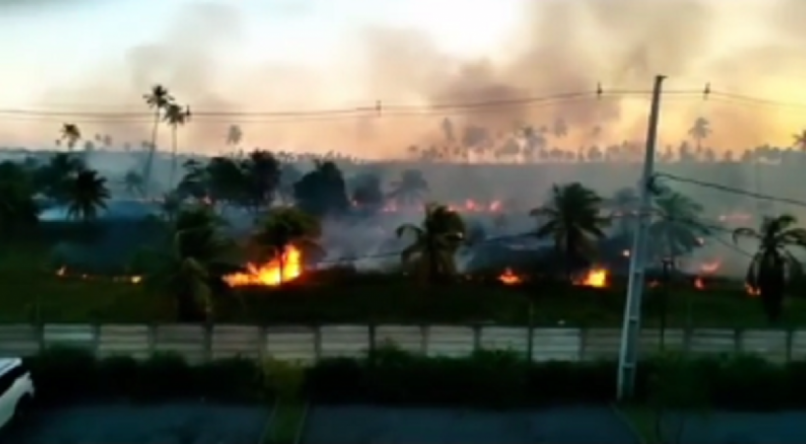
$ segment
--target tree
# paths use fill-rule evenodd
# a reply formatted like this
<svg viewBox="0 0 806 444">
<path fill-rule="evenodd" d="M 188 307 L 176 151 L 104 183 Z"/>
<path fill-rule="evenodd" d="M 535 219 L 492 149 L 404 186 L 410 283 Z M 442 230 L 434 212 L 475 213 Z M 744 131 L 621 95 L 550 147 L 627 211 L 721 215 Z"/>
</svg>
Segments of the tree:
<svg viewBox="0 0 806 444">
<path fill-rule="evenodd" d="M 604 200 L 592 190 L 588 189 L 578 182 L 565 185 L 553 185 L 549 200 L 546 205 L 532 210 L 529 214 L 543 220 L 534 234 L 539 238 L 553 238 L 556 252 L 565 258 L 565 270 L 567 278 L 571 281 L 573 269 L 579 262 L 589 260 L 594 252 L 594 240 L 603 238 L 605 234 L 603 230 L 610 220 L 600 215 L 600 207 Z"/>
<path fill-rule="evenodd" d="M 68 217 L 82 220 L 84 223 L 89 222 L 97 218 L 98 211 L 106 208 L 106 200 L 111 196 L 106 186 L 106 178 L 100 177 L 95 170 L 86 169 L 78 173 L 75 178 L 68 185 L 68 207 L 67 211 Z"/>
<path fill-rule="evenodd" d="M 159 124 L 162 112 L 166 109 L 169 104 L 173 103 L 174 99 L 166 88 L 161 85 L 157 84 L 152 86 L 148 93 L 144 94 L 143 98 L 150 109 L 154 110 L 154 120 L 152 134 L 152 139 L 148 146 L 148 153 L 143 175 L 146 186 L 150 186 L 153 163 L 157 142 Z"/>
<path fill-rule="evenodd" d="M 327 215 L 343 215 L 349 210 L 350 204 L 347 196 L 345 180 L 341 171 L 333 161 L 315 161 L 315 168 L 304 175 L 294 186 L 294 196 L 298 207 L 307 212 L 318 217 L 323 217 Z"/>
<path fill-rule="evenodd" d="M 288 249 L 291 245 L 303 249 L 318 251 L 322 250 L 316 241 L 321 234 L 321 225 L 317 218 L 294 207 L 278 207 L 269 211 L 254 238 L 254 242 L 263 252 L 267 252 L 270 259 L 277 259 L 280 271 L 280 284 L 284 281 L 283 271 L 285 268 Z"/>
<path fill-rule="evenodd" d="M 83 161 L 75 155 L 71 153 L 57 153 L 51 157 L 49 163 L 38 169 L 35 174 L 35 185 L 37 189 L 42 190 L 43 194 L 49 198 L 61 204 L 66 204 L 70 198 L 68 186 L 75 178 L 79 172 L 86 169 Z"/>
<path fill-rule="evenodd" d="M 423 176 L 421 171 L 417 170 L 409 169 L 402 172 L 400 180 L 392 183 L 393 189 L 388 196 L 401 203 L 420 203 L 425 194 L 429 191 L 428 183 Z"/>
<path fill-rule="evenodd" d="M 414 265 L 418 275 L 426 277 L 430 282 L 437 282 L 456 273 L 455 254 L 466 238 L 466 227 L 461 215 L 445 206 L 431 203 L 425 206 L 425 215 L 421 225 L 403 224 L 397 228 L 396 234 L 399 239 L 409 233 L 413 233 L 415 242 L 401 252 L 401 259 L 404 266 Z"/>
<path fill-rule="evenodd" d="M 29 174 L 19 165 L 10 161 L 2 161 L 0 165 L 0 236 L 6 236 L 13 235 L 17 229 L 31 227 L 38 222 L 39 209 L 33 198 L 33 181 Z"/>
<path fill-rule="evenodd" d="M 229 126 L 226 136 L 226 140 L 225 141 L 226 145 L 233 146 L 237 146 L 241 143 L 243 136 L 242 130 L 239 125 L 234 124 Z"/>
<path fill-rule="evenodd" d="M 281 175 L 281 164 L 271 152 L 256 149 L 250 152 L 240 165 L 243 172 L 244 186 L 244 202 L 251 208 L 256 211 L 269 206 L 273 201 L 280 185 Z"/>
<path fill-rule="evenodd" d="M 186 124 L 191 119 L 191 112 L 189 107 L 183 107 L 175 103 L 170 103 L 165 107 L 164 118 L 165 122 L 170 126 L 172 133 L 172 153 L 171 166 L 169 178 L 169 188 L 173 189 L 176 168 L 178 139 L 178 128 Z"/>
<path fill-rule="evenodd" d="M 126 191 L 129 195 L 143 197 L 145 193 L 144 183 L 143 178 L 139 173 L 133 170 L 129 170 L 131 171 L 126 172 L 123 179 L 123 184 Z"/>
<path fill-rule="evenodd" d="M 626 187 L 618 190 L 609 200 L 607 204 L 614 212 L 613 216 L 616 222 L 619 235 L 628 235 L 631 231 L 633 223 L 638 215 L 639 205 L 639 199 L 633 187 Z"/>
<path fill-rule="evenodd" d="M 702 150 L 701 145 L 702 141 L 711 135 L 712 131 L 710 123 L 706 118 L 702 117 L 698 117 L 694 122 L 692 126 L 688 132 L 689 136 L 695 141 L 698 154 Z"/>
<path fill-rule="evenodd" d="M 699 220 L 699 216 L 703 210 L 701 205 L 684 195 L 667 188 L 661 188 L 654 200 L 654 219 L 649 228 L 651 242 L 650 247 L 657 259 L 668 258 L 674 266 L 676 257 L 686 254 L 703 245 L 703 238 L 711 233 Z"/>
<path fill-rule="evenodd" d="M 63 140 L 67 145 L 71 152 L 82 137 L 81 132 L 79 128 L 76 124 L 68 123 L 64 123 L 61 129 L 60 140 Z"/>
<path fill-rule="evenodd" d="M 177 321 L 182 322 L 192 322 L 209 321 L 214 313 L 213 298 L 215 292 L 227 288 L 223 276 L 237 269 L 229 260 L 233 245 L 231 241 L 221 236 L 220 230 L 224 223 L 207 206 L 200 206 L 180 211 L 171 227 L 169 242 L 158 249 L 148 251 L 144 257 L 146 268 L 146 284 L 161 294 L 169 294 L 175 298 L 177 306 Z"/>
<path fill-rule="evenodd" d="M 357 208 L 357 210 L 366 215 L 372 215 L 379 211 L 383 206 L 385 200 L 380 179 L 377 175 L 370 173 L 363 173 L 353 178 L 352 202 Z"/>
<path fill-rule="evenodd" d="M 794 147 L 798 149 L 802 152 L 806 152 L 806 128 L 800 132 L 792 135 Z"/>
<path fill-rule="evenodd" d="M 762 302 L 765 313 L 771 322 L 778 321 L 781 315 L 787 275 L 791 277 L 800 273 L 802 268 L 801 263 L 788 249 L 792 246 L 806 247 L 806 229 L 796 227 L 797 219 L 793 216 L 784 214 L 773 218 L 765 218 L 758 230 L 750 228 L 737 228 L 733 234 L 733 240 L 738 243 L 740 238 L 749 238 L 758 241 L 758 249 L 751 259 L 747 272 L 746 282 L 750 289 L 758 293 Z"/>
</svg>

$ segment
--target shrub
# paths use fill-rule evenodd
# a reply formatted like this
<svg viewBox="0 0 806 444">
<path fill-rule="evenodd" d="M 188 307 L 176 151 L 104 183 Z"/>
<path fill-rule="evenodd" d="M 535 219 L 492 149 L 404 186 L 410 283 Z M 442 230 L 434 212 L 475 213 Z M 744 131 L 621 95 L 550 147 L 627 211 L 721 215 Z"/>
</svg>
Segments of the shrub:
<svg viewBox="0 0 806 444">
<path fill-rule="evenodd" d="M 258 361 L 244 358 L 223 359 L 192 367 L 180 355 L 161 353 L 141 362 L 128 357 L 110 357 L 97 360 L 86 350 L 53 347 L 29 359 L 39 398 L 51 402 L 100 397 L 158 400 L 191 397 L 232 401 L 254 401 L 276 396 L 282 400 L 303 399 L 326 403 L 352 403 L 356 402 L 501 407 L 535 406 L 562 403 L 600 403 L 612 401 L 615 392 L 616 364 L 612 362 L 529 362 L 516 353 L 482 351 L 467 357 L 429 357 L 411 354 L 389 346 L 378 348 L 364 359 L 335 358 L 322 360 L 310 368 L 279 360 Z M 738 409 L 806 407 L 806 362 L 793 362 L 786 365 L 775 365 L 753 356 L 718 356 L 700 357 L 669 353 L 650 357 L 638 367 L 636 398 L 664 410 L 699 408 L 706 405 Z"/>
</svg>

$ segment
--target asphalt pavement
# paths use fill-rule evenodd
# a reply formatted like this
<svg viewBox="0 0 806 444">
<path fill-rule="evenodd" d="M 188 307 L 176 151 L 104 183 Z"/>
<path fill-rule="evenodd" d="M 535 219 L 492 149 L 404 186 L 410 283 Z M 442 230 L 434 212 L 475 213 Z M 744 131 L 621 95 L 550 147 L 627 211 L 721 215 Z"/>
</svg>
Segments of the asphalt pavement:
<svg viewBox="0 0 806 444">
<path fill-rule="evenodd" d="M 356 405 L 352 406 L 319 406 L 311 408 L 305 428 L 304 444 L 437 444 L 537 444 L 541 443 L 562 444 L 599 444 L 604 443 L 637 444 L 638 441 L 629 428 L 608 406 L 560 407 L 538 410 L 492 411 L 461 409 L 419 408 L 402 408 Z"/>
<path fill-rule="evenodd" d="M 671 418 L 666 425 L 666 432 L 670 434 L 682 425 L 679 444 L 799 444 L 806 443 L 806 411 L 785 411 L 783 412 L 756 413 L 722 412 L 712 412 L 685 415 L 681 424 L 681 418 Z"/>
<path fill-rule="evenodd" d="M 269 417 L 269 409 L 252 406 L 239 406 L 189 402 L 158 405 L 99 405 L 58 408 L 31 412 L 31 416 L 22 423 L 5 432 L 0 442 L 11 444 L 98 444 L 121 443 L 154 444 L 253 444 L 257 443 Z"/>
</svg>

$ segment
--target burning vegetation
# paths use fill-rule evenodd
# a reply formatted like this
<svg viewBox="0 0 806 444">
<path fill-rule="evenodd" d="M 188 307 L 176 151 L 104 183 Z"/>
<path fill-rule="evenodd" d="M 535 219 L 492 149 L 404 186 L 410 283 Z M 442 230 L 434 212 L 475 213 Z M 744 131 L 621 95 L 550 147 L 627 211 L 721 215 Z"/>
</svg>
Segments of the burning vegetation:
<svg viewBox="0 0 806 444">
<path fill-rule="evenodd" d="M 288 246 L 282 254 L 267 262 L 262 264 L 248 263 L 244 272 L 235 273 L 224 276 L 225 281 L 230 287 L 253 286 L 277 286 L 296 279 L 302 275 L 303 271 L 303 267 L 302 252 L 297 248 L 293 246 Z"/>
</svg>

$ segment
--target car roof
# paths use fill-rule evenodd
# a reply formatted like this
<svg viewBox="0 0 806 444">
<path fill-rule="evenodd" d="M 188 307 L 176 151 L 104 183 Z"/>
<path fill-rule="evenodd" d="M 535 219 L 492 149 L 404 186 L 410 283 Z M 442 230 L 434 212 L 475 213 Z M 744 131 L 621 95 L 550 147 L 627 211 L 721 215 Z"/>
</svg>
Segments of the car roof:
<svg viewBox="0 0 806 444">
<path fill-rule="evenodd" d="M 11 369 L 18 366 L 22 364 L 22 358 L 0 358 L 0 375 L 4 374 Z"/>
</svg>

